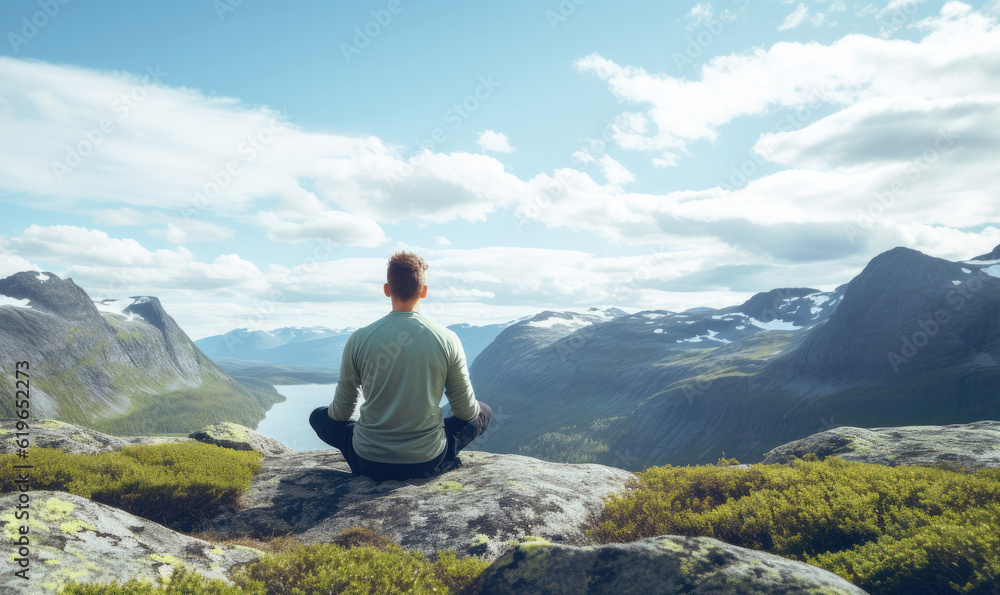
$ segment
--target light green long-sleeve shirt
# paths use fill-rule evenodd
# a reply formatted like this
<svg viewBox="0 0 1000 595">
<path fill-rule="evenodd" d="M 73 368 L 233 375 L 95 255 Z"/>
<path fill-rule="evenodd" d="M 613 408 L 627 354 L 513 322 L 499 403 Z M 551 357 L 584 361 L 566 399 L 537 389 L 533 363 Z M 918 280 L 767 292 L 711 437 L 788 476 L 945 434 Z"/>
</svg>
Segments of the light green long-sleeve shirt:
<svg viewBox="0 0 1000 595">
<path fill-rule="evenodd" d="M 382 318 L 352 334 L 345 345 L 337 388 L 328 413 L 333 420 L 347 421 L 352 415 L 361 389 L 364 399 L 354 431 L 353 444 L 356 453 L 367 460 L 388 463 L 420 463 L 430 461 L 440 454 L 446 445 L 442 411 L 439 405 L 442 393 L 447 397 L 455 416 L 465 420 L 474 419 L 481 412 L 470 381 L 463 347 L 456 333 L 416 312 L 391 312 Z"/>
</svg>

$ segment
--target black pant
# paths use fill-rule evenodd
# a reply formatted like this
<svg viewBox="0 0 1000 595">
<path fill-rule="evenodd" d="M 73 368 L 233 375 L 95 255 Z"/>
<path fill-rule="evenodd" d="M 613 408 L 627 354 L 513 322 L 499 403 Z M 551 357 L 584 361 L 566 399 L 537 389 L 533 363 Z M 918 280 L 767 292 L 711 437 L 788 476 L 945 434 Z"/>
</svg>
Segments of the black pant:
<svg viewBox="0 0 1000 595">
<path fill-rule="evenodd" d="M 457 456 L 459 452 L 485 431 L 493 413 L 488 405 L 479 402 L 481 412 L 478 417 L 470 421 L 462 420 L 454 416 L 445 418 L 444 427 L 447 442 L 443 451 L 431 461 L 411 464 L 385 463 L 366 460 L 355 453 L 353 443 L 354 421 L 337 421 L 330 418 L 326 406 L 316 408 L 310 415 L 309 423 L 322 441 L 340 450 L 351 469 L 352 473 L 368 476 L 376 480 L 403 479 L 437 476 L 461 464 Z"/>
</svg>

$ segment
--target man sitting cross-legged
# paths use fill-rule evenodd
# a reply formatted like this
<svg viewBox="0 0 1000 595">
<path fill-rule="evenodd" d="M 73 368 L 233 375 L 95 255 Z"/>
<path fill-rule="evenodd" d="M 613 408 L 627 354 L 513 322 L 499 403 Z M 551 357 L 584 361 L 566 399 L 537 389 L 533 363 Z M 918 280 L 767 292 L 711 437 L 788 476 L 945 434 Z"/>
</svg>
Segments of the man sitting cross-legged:
<svg viewBox="0 0 1000 595">
<path fill-rule="evenodd" d="M 322 440 L 341 451 L 353 473 L 365 475 L 377 480 L 429 477 L 442 473 L 460 464 L 457 454 L 485 430 L 491 418 L 491 408 L 476 400 L 470 381 L 463 347 L 456 334 L 419 313 L 420 300 L 427 296 L 424 272 L 429 266 L 418 255 L 399 251 L 390 258 L 384 292 L 391 300 L 392 312 L 352 334 L 345 345 L 337 388 L 331 406 L 315 408 L 310 417 L 310 424 Z M 444 419 L 439 403 L 442 393 L 447 397 L 454 415 Z M 359 388 L 364 398 L 357 422 L 349 421 L 358 399 Z"/>
</svg>

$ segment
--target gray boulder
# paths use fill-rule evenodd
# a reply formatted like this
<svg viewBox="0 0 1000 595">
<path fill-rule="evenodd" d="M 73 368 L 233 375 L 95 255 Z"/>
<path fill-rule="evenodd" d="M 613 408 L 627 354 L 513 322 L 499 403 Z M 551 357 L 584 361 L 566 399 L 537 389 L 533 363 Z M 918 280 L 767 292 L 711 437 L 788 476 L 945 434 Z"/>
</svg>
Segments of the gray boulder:
<svg viewBox="0 0 1000 595">
<path fill-rule="evenodd" d="M 705 537 L 660 536 L 623 544 L 610 544 L 585 548 L 543 542 L 526 542 L 496 561 L 482 575 L 482 593 L 494 595 L 569 594 L 611 595 L 638 594 L 644 595 L 686 593 L 693 594 L 773 595 L 778 594 L 862 594 L 866 593 L 840 577 L 820 568 L 773 555 L 743 548 Z"/>
<path fill-rule="evenodd" d="M 795 457 L 801 457 L 808 453 L 814 453 L 821 459 L 832 455 L 848 460 L 892 466 L 903 465 L 917 465 L 941 467 L 954 470 L 965 468 L 968 473 L 986 467 L 1000 468 L 1000 421 L 980 421 L 975 423 L 938 426 L 909 426 L 865 429 L 853 427 L 841 427 L 815 434 L 777 447 L 765 455 L 764 464 L 784 463 Z"/>
<path fill-rule="evenodd" d="M 29 420 L 30 447 L 53 448 L 76 454 L 96 454 L 102 452 L 119 450 L 125 446 L 137 444 L 154 444 L 193 441 L 189 438 L 181 437 L 148 437 L 144 436 L 120 437 L 106 434 L 81 426 L 50 419 L 37 419 L 33 418 Z M 10 454 L 19 449 L 16 443 L 18 439 L 16 425 L 19 420 L 12 418 L 2 418 L 0 422 L 0 454 Z"/>
<path fill-rule="evenodd" d="M 257 451 L 266 456 L 277 456 L 286 455 L 294 452 L 291 448 L 272 438 L 263 435 L 245 426 L 229 422 L 218 422 L 195 432 L 189 435 L 189 438 L 202 442 L 236 450 L 251 451 Z"/>
<path fill-rule="evenodd" d="M 202 529 L 220 537 L 247 535 L 258 537 L 294 533 L 306 543 L 326 542 L 348 527 L 363 526 L 399 541 L 403 547 L 428 554 L 448 549 L 493 560 L 526 536 L 542 537 L 557 542 L 580 544 L 591 543 L 583 530 L 588 521 L 603 509 L 603 496 L 622 490 L 633 473 L 596 464 L 572 465 L 551 463 L 523 456 L 472 452 L 462 453 L 463 466 L 435 478 L 378 482 L 366 477 L 353 475 L 339 451 L 331 449 L 299 452 L 262 461 L 262 470 L 235 507 L 218 515 Z"/>
<path fill-rule="evenodd" d="M 218 545 L 178 533 L 156 523 L 70 493 L 51 491 L 31 491 L 30 496 L 30 520 L 16 519 L 18 493 L 0 495 L 0 523 L 8 543 L 8 554 L 0 558 L 0 595 L 53 594 L 70 579 L 91 584 L 142 577 L 155 583 L 158 577 L 169 576 L 177 565 L 182 564 L 208 577 L 227 580 L 224 573 L 235 565 L 258 559 L 260 552 L 249 548 Z M 28 580 L 14 575 L 20 569 L 16 542 L 22 525 L 28 526 Z"/>
</svg>

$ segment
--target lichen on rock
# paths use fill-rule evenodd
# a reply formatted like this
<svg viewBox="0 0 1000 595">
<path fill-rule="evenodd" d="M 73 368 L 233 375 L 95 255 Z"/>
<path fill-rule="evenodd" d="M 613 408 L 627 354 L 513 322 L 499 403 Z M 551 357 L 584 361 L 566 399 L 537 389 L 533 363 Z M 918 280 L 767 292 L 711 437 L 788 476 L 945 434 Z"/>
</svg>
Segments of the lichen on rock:
<svg viewBox="0 0 1000 595">
<path fill-rule="evenodd" d="M 293 452 L 289 447 L 274 439 L 263 435 L 251 429 L 241 425 L 229 422 L 218 422 L 190 434 L 189 438 L 206 443 L 236 450 L 251 451 L 257 451 L 266 456 L 279 456 L 288 454 Z"/>
<path fill-rule="evenodd" d="M 659 536 L 623 544 L 611 544 L 582 548 L 567 545 L 528 541 L 508 552 L 485 571 L 480 579 L 483 592 L 494 594 L 548 594 L 552 595 L 586 593 L 593 595 L 639 593 L 672 594 L 676 593 L 761 595 L 824 594 L 860 595 L 865 592 L 832 573 L 804 563 L 731 545 L 705 537 Z"/>
</svg>

